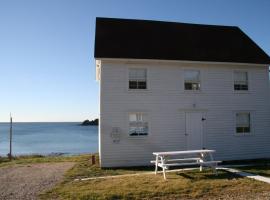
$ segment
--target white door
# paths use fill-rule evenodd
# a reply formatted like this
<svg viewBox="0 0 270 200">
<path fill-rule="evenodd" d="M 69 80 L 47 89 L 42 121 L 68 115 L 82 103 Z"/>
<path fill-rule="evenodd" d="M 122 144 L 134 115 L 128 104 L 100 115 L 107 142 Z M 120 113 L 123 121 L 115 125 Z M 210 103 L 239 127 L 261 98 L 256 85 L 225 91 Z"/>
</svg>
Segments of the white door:
<svg viewBox="0 0 270 200">
<path fill-rule="evenodd" d="M 186 128 L 187 146 L 187 150 L 193 150 L 202 149 L 203 133 L 203 117 L 202 113 L 198 112 L 189 112 L 191 113 L 186 113 Z"/>
</svg>

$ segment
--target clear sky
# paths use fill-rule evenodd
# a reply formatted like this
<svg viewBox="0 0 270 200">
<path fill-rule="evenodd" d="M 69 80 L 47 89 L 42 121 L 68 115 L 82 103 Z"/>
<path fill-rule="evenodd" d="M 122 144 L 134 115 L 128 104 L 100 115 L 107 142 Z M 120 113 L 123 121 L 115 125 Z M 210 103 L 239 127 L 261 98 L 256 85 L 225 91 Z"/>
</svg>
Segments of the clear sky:
<svg viewBox="0 0 270 200">
<path fill-rule="evenodd" d="M 10 0 L 0 0 L 0 121 L 8 121 L 10 112 L 12 112 L 15 121 L 81 121 L 85 119 L 98 117 L 98 84 L 95 80 L 95 65 L 93 55 L 95 24 L 95 17 L 108 17 L 145 19 L 194 23 L 229 25 L 237 25 L 253 39 L 253 40 L 270 55 L 270 0 L 264 0 L 187 0 L 84 0 L 32 0 L 20 0 L 16 1 Z"/>
</svg>

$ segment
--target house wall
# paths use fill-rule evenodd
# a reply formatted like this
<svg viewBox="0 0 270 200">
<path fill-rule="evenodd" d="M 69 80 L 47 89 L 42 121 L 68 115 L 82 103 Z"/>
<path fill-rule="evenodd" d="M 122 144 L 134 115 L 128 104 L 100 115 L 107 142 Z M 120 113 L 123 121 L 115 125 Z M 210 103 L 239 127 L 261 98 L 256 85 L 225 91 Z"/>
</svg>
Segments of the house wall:
<svg viewBox="0 0 270 200">
<path fill-rule="evenodd" d="M 203 147 L 216 150 L 215 157 L 220 160 L 225 160 L 246 159 L 268 157 L 270 156 L 270 101 L 269 88 L 268 67 L 260 65 L 249 65 L 208 63 L 162 62 L 151 62 L 147 61 L 143 62 L 108 60 L 104 60 L 101 65 L 100 96 L 100 149 L 101 167 L 129 166 L 138 165 L 149 165 L 153 157 L 152 152 L 158 151 L 185 150 L 186 146 L 185 125 L 185 111 L 196 110 L 203 111 L 206 119 L 204 123 L 203 140 Z M 149 118 L 149 135 L 145 137 L 132 137 L 128 135 L 128 112 L 144 112 L 148 114 Z M 128 91 L 128 68 L 133 68 L 135 67 L 147 68 L 147 79 L 148 87 L 147 91 Z M 235 132 L 235 112 L 240 110 L 251 111 L 251 119 L 252 133 L 248 135 L 237 135 Z M 201 91 L 197 92 L 188 91 L 184 91 L 183 69 L 199 69 L 201 73 Z M 235 92 L 233 89 L 233 70 L 247 70 L 249 81 L 249 92 Z M 120 130 L 120 142 L 113 142 L 111 135 L 112 127 L 118 127 Z"/>
</svg>

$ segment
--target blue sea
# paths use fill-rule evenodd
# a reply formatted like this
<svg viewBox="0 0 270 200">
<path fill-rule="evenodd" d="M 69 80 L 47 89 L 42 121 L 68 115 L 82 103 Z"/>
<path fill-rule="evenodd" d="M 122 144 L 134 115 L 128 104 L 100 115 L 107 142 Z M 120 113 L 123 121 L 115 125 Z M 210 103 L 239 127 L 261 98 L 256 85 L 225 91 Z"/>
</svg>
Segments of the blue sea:
<svg viewBox="0 0 270 200">
<path fill-rule="evenodd" d="M 13 154 L 17 155 L 36 154 L 48 155 L 51 154 L 71 154 L 69 155 L 98 152 L 98 126 L 80 126 L 79 123 L 73 122 L 53 122 L 55 123 L 47 122 L 36 122 L 30 123 L 13 123 Z M 0 156 L 6 155 L 9 151 L 9 123 L 0 123 Z"/>
</svg>

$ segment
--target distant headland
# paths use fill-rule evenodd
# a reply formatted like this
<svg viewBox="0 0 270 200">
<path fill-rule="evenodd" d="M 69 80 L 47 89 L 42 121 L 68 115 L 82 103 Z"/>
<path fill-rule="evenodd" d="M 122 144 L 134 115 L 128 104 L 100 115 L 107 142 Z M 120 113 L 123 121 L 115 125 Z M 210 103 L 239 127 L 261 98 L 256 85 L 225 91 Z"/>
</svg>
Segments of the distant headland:
<svg viewBox="0 0 270 200">
<path fill-rule="evenodd" d="M 79 125 L 84 126 L 98 126 L 99 122 L 99 120 L 97 119 L 91 120 L 91 121 L 87 119 L 87 120 L 84 121 Z"/>
</svg>

